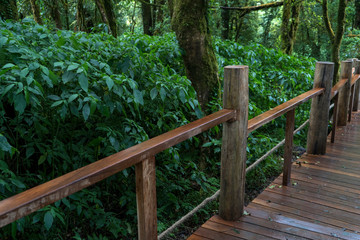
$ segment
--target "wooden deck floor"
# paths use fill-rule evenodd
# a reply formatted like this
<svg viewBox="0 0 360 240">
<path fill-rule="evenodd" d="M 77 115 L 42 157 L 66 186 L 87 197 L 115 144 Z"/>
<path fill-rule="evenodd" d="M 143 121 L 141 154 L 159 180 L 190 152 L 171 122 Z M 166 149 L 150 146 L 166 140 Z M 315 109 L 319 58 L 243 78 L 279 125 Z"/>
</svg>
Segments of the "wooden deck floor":
<svg viewBox="0 0 360 240">
<path fill-rule="evenodd" d="M 235 239 L 347 239 L 351 240 L 360 239 L 360 112 L 355 112 L 352 117 L 352 121 L 348 126 L 338 129 L 334 145 L 328 142 L 326 156 L 303 156 L 299 159 L 301 165 L 294 163 L 292 167 L 291 187 L 281 186 L 282 175 L 271 184 L 255 199 L 245 209 L 248 215 L 235 222 L 224 221 L 218 216 L 214 216 L 199 228 L 189 239 L 193 240 L 202 239 L 218 239 L 222 240 Z"/>
</svg>

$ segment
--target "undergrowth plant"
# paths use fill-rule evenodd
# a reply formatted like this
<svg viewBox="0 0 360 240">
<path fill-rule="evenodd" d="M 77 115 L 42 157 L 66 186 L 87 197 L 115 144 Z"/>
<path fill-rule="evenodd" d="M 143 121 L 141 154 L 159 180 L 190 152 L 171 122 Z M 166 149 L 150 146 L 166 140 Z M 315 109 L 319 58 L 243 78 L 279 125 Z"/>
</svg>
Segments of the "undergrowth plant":
<svg viewBox="0 0 360 240">
<path fill-rule="evenodd" d="M 107 34 L 91 34 L 67 31 L 54 31 L 26 19 L 20 23 L 0 22 L 0 198 L 4 199 L 22 191 L 45 182 L 199 118 L 201 113 L 194 89 L 186 77 L 181 57 L 182 52 L 177 45 L 174 34 L 152 37 L 141 35 L 124 35 L 116 39 Z M 0 239 L 136 239 L 136 211 L 134 169 L 129 168 L 95 185 L 61 200 L 7 226 L 0 233 Z M 163 231 L 174 221 L 190 210 L 204 198 L 219 189 L 219 156 L 221 144 L 221 127 L 216 127 L 205 134 L 209 142 L 203 144 L 199 137 L 195 137 L 157 155 L 157 181 L 158 221 L 159 231 Z M 315 60 L 288 56 L 272 49 L 267 49 L 260 45 L 242 46 L 234 42 L 215 40 L 215 46 L 220 67 L 220 77 L 225 65 L 250 65 L 249 83 L 250 95 L 249 116 L 253 117 L 311 88 Z M 248 158 L 249 164 L 282 138 L 283 130 L 284 119 L 279 119 L 249 135 Z M 264 178 L 280 167 L 276 160 L 268 160 L 269 166 L 260 170 Z M 210 149 L 206 161 L 206 169 L 201 168 L 198 163 L 201 147 Z M 214 112 L 222 108 L 220 92 L 209 105 Z M 306 105 L 297 111 L 298 124 L 307 117 L 309 109 Z M 213 212 L 209 208 L 200 213 L 206 215 Z"/>
</svg>

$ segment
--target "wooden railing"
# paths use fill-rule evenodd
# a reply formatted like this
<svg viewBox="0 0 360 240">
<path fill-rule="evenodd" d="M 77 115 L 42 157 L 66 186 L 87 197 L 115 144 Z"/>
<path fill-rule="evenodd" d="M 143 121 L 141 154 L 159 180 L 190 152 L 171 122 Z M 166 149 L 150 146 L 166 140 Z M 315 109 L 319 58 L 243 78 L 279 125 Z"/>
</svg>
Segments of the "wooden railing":
<svg viewBox="0 0 360 240">
<path fill-rule="evenodd" d="M 6 199 L 0 202 L 0 227 L 4 226 L 33 212 L 96 183 L 129 167 L 135 166 L 138 225 L 138 239 L 157 239 L 155 155 L 160 152 L 224 122 L 222 143 L 221 162 L 221 177 L 220 206 L 219 213 L 221 217 L 227 220 L 236 220 L 243 214 L 245 187 L 247 137 L 249 133 L 282 115 L 286 114 L 286 118 L 283 185 L 287 185 L 290 181 L 293 135 L 296 107 L 310 99 L 314 98 L 311 107 L 310 126 L 308 134 L 308 153 L 317 154 L 323 154 L 325 150 L 328 124 L 330 99 L 335 97 L 334 124 L 344 115 L 336 114 L 336 109 L 353 109 L 357 108 L 357 100 L 347 101 L 345 96 L 349 96 L 350 88 L 354 99 L 359 93 L 359 64 L 355 69 L 356 75 L 352 76 L 352 61 L 345 61 L 342 66 L 342 80 L 332 88 L 333 63 L 323 62 L 317 62 L 313 89 L 294 98 L 248 121 L 248 66 L 231 66 L 225 67 L 224 76 L 224 109 L 198 120 L 117 153 L 16 195 Z M 309 148 L 309 144 L 317 146 L 316 148 Z M 332 131 L 335 135 L 335 127 Z M 345 100 L 347 105 L 343 106 Z"/>
</svg>

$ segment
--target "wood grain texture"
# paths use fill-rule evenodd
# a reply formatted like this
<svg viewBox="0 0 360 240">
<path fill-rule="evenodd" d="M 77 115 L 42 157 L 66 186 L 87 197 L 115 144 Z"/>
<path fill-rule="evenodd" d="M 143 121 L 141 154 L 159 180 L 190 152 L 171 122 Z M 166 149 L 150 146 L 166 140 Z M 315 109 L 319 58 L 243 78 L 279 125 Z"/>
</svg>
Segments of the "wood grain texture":
<svg viewBox="0 0 360 240">
<path fill-rule="evenodd" d="M 311 107 L 309 123 L 309 128 L 307 136 L 307 153 L 312 154 L 324 154 L 326 151 L 326 144 L 328 132 L 329 110 L 331 89 L 333 78 L 334 67 L 334 63 L 328 62 L 317 62 L 315 72 L 313 88 L 324 88 L 324 93 L 313 98 L 311 103 Z"/>
<path fill-rule="evenodd" d="M 281 175 L 250 203 L 244 210 L 248 213 L 235 221 L 227 221 L 218 216 L 214 216 L 197 231 L 210 231 L 207 236 L 213 239 L 224 239 L 231 237 L 230 239 L 315 239 L 324 240 L 337 239 L 360 240 L 360 148 L 360 111 L 352 114 L 352 121 L 345 127 L 338 128 L 334 143 L 328 142 L 327 150 L 325 155 L 304 155 L 298 159 L 299 164 L 292 164 L 291 183 L 287 186 L 283 185 Z"/>
<path fill-rule="evenodd" d="M 93 163 L 57 178 L 48 182 L 30 189 L 0 202 L 0 227 L 4 226 L 41 208 L 57 201 L 87 187 L 127 168 L 147 159 L 152 156 L 187 139 L 205 131 L 217 125 L 232 119 L 235 117 L 235 110 L 224 109 L 215 113 L 193 122 L 161 135 L 117 153 Z"/>
<path fill-rule="evenodd" d="M 283 175 L 283 185 L 287 186 L 288 185 L 290 184 L 291 170 L 292 161 L 293 145 L 293 134 L 295 122 L 295 109 L 291 110 L 292 111 L 287 112 L 286 118 L 285 139 L 284 154 Z"/>
<path fill-rule="evenodd" d="M 336 93 L 334 100 L 333 118 L 333 123 L 331 134 L 331 143 L 334 143 L 335 139 L 336 130 L 337 126 L 338 107 L 338 96 Z"/>
<path fill-rule="evenodd" d="M 312 98 L 316 97 L 324 92 L 324 88 L 316 88 L 318 89 L 313 89 L 298 96 L 272 109 L 249 120 L 248 125 L 248 133 L 252 132 L 253 131 L 271 121 L 291 110 L 295 108 L 299 105 L 307 101 Z"/>
<path fill-rule="evenodd" d="M 353 109 L 351 110 L 356 111 L 358 110 L 359 97 L 360 91 L 360 83 L 359 78 L 358 78 L 355 84 L 355 91 L 354 100 Z M 356 75 L 360 74 L 360 60 L 356 59 L 354 63 L 355 67 L 355 73 Z"/>
<path fill-rule="evenodd" d="M 348 119 L 347 119 L 349 123 L 351 121 L 352 111 L 354 101 L 355 89 L 355 85 L 351 85 L 350 96 L 349 104 L 348 115 Z"/>
<path fill-rule="evenodd" d="M 136 192 L 137 208 L 138 230 L 138 240 L 157 240 L 157 209 L 156 186 L 156 179 L 155 156 L 141 162 L 135 165 L 136 183 Z"/>
<path fill-rule="evenodd" d="M 331 99 L 336 96 L 339 92 L 344 86 L 347 83 L 348 79 L 341 79 L 332 87 L 331 94 Z"/>
<path fill-rule="evenodd" d="M 231 66 L 225 67 L 224 76 L 224 91 L 223 104 L 224 108 L 236 109 L 236 121 L 225 123 L 223 129 L 221 156 L 221 168 L 220 191 L 220 198 L 219 213 L 221 217 L 227 220 L 233 220 L 237 219 L 242 215 L 244 206 L 245 188 L 246 154 L 247 141 L 248 107 L 249 96 L 248 83 L 248 74 L 249 70 L 247 66 Z"/>
<path fill-rule="evenodd" d="M 352 76 L 352 61 L 342 61 L 341 64 L 341 79 L 345 78 L 347 81 L 343 87 L 339 90 L 338 109 L 338 116 L 337 118 L 338 126 L 346 126 L 347 122 L 349 105 L 350 99 L 350 87 Z"/>
</svg>

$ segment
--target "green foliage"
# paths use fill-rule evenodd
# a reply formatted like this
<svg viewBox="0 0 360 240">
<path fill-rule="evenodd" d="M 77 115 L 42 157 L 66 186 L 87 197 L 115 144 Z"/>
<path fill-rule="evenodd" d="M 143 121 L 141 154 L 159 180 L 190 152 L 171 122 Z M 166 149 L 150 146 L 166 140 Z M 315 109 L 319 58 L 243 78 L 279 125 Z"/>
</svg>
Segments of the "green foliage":
<svg viewBox="0 0 360 240">
<path fill-rule="evenodd" d="M 66 31 L 53 32 L 28 20 L 21 23 L 0 23 L 0 199 L 6 198 L 33 186 L 37 185 L 196 119 L 200 114 L 195 92 L 185 74 L 180 50 L 173 34 L 166 34 L 160 38 L 140 35 L 124 35 L 116 39 L 106 34 L 89 34 Z M 134 169 L 129 168 L 93 186 L 59 201 L 5 227 L 0 234 L 0 239 L 123 239 L 136 237 L 136 211 Z M 219 188 L 220 127 L 216 127 L 209 132 L 182 143 L 157 155 L 158 231 L 166 229 L 169 225 Z M 234 42 L 215 40 L 221 76 L 224 65 L 250 65 L 250 117 L 255 116 L 311 88 L 311 78 L 314 67 L 313 59 L 291 57 L 256 44 L 244 47 Z M 250 163 L 278 141 L 282 136 L 274 128 L 283 128 L 285 119 L 280 119 L 255 132 L 249 136 L 248 154 Z M 279 169 L 278 160 L 269 160 L 269 167 L 257 171 L 264 177 Z M 209 105 L 214 112 L 221 108 L 221 97 L 217 96 Z M 215 203 L 191 220 L 196 222 L 202 217 L 212 213 L 211 207 L 217 207 Z M 205 170 L 197 160 L 203 149 L 207 154 Z M 298 113 L 299 124 L 307 117 L 308 107 L 303 107 Z M 210 139 L 200 149 L 203 138 Z"/>
</svg>

